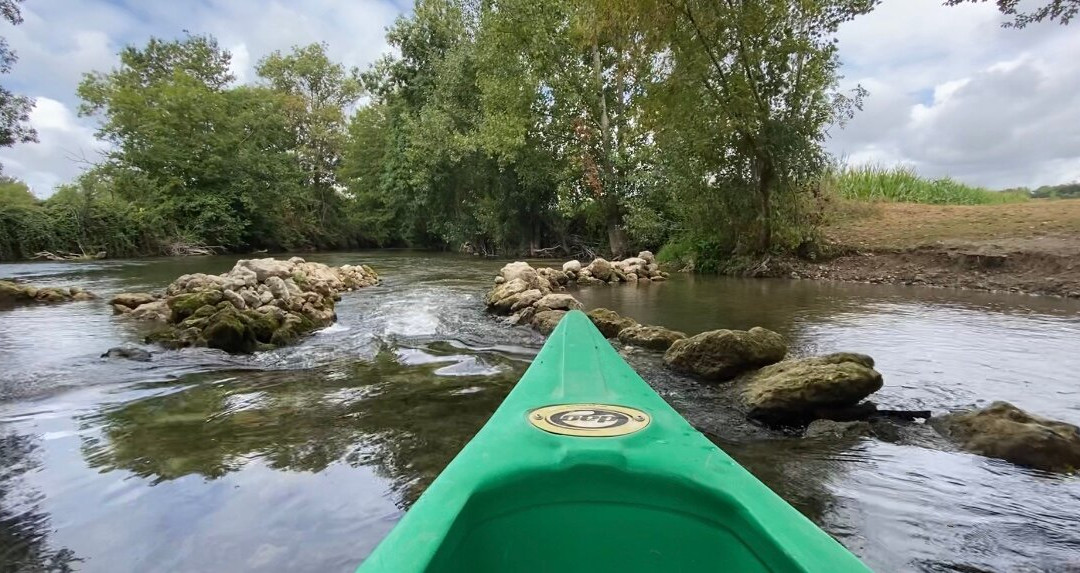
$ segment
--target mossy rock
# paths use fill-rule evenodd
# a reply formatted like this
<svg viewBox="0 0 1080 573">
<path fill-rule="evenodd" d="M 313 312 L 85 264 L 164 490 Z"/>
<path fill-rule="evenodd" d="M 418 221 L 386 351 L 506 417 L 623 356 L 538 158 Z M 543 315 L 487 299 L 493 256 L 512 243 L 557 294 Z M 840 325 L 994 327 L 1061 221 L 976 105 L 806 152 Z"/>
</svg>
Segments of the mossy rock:
<svg viewBox="0 0 1080 573">
<path fill-rule="evenodd" d="M 267 313 L 261 313 L 254 311 L 248 311 L 242 314 L 249 320 L 247 326 L 252 332 L 256 340 L 261 343 L 270 343 L 274 334 L 280 327 L 280 322 L 273 316 Z"/>
<path fill-rule="evenodd" d="M 219 309 L 215 306 L 210 305 L 206 305 L 199 308 L 192 316 L 192 318 L 206 318 L 211 316 L 216 313 Z"/>
<path fill-rule="evenodd" d="M 39 301 L 48 302 L 62 302 L 70 299 L 71 295 L 67 292 L 58 288 L 40 288 L 34 298 Z"/>
<path fill-rule="evenodd" d="M 257 342 L 253 330 L 249 325 L 251 320 L 242 314 L 229 304 L 228 308 L 222 309 L 207 319 L 207 325 L 203 331 L 201 337 L 208 347 L 219 349 L 232 353 L 248 353 L 253 351 Z"/>
<path fill-rule="evenodd" d="M 193 316 L 184 320 L 176 326 L 181 329 L 194 328 L 201 330 L 207 326 L 209 318 L 209 316 L 198 317 Z"/>
<path fill-rule="evenodd" d="M 10 281 L 0 281 L 0 303 L 24 302 L 33 299 L 33 295 L 29 295 L 26 287 Z"/>
<path fill-rule="evenodd" d="M 631 327 L 638 326 L 637 320 L 627 317 L 622 317 L 616 312 L 612 310 L 604 308 L 597 308 L 587 312 L 588 317 L 606 338 L 617 338 L 619 333 L 623 330 Z"/>
<path fill-rule="evenodd" d="M 167 303 L 172 312 L 171 321 L 175 323 L 181 322 L 185 319 L 193 315 L 203 307 L 208 305 L 212 307 L 222 301 L 222 295 L 220 291 L 214 290 L 204 290 L 195 292 L 180 294 L 169 299 Z"/>
<path fill-rule="evenodd" d="M 294 344 L 302 335 L 316 328 L 316 324 L 305 316 L 298 314 L 288 314 L 282 324 L 275 330 L 269 342 L 275 346 L 281 346 Z"/>
</svg>

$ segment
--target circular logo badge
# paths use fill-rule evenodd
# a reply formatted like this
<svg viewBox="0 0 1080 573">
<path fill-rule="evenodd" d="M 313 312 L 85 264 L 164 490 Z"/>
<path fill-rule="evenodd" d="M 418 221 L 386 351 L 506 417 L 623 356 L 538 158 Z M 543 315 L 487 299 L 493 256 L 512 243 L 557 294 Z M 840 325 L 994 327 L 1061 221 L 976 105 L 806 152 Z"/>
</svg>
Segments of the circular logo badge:
<svg viewBox="0 0 1080 573">
<path fill-rule="evenodd" d="M 568 404 L 543 407 L 532 411 L 528 415 L 528 419 L 534 426 L 551 433 L 575 436 L 604 437 L 625 435 L 641 430 L 649 424 L 651 418 L 643 411 L 622 406 L 597 404 Z"/>
</svg>

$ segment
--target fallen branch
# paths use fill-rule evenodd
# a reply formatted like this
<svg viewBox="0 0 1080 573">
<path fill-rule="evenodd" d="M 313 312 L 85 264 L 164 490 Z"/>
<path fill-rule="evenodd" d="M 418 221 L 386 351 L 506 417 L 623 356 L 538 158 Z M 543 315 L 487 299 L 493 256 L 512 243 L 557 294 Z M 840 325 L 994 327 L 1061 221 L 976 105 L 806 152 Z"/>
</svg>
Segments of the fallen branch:
<svg viewBox="0 0 1080 573">
<path fill-rule="evenodd" d="M 217 245 L 206 245 L 199 243 L 193 243 L 175 242 L 166 246 L 165 251 L 166 255 L 171 256 L 202 256 L 213 255 L 226 252 L 227 248 Z"/>
<path fill-rule="evenodd" d="M 55 253 L 48 251 L 42 251 L 35 254 L 32 258 L 36 260 L 44 259 L 54 261 L 69 261 L 92 260 L 98 260 L 106 258 L 106 251 L 100 251 L 92 255 L 85 253 L 79 254 L 60 251 Z"/>
</svg>

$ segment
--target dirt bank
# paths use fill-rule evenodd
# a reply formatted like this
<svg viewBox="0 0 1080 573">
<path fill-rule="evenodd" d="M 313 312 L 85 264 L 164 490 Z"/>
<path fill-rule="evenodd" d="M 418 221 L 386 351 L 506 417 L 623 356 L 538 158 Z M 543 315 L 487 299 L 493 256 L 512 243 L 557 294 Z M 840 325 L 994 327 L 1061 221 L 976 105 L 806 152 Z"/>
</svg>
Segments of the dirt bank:
<svg viewBox="0 0 1080 573">
<path fill-rule="evenodd" d="M 948 206 L 901 204 L 861 204 L 847 207 L 826 230 L 827 237 L 842 255 L 828 260 L 791 262 L 786 272 L 795 277 L 862 282 L 910 284 L 1062 296 L 1080 298 L 1080 200 L 1037 200 L 1020 204 L 973 206 Z"/>
</svg>

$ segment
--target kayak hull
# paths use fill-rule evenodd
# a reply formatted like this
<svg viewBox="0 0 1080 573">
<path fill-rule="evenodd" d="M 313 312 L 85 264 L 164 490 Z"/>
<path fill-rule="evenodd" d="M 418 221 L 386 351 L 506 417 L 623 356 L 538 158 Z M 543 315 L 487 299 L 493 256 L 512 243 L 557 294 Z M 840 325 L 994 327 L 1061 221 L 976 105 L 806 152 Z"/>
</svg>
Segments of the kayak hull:
<svg viewBox="0 0 1080 573">
<path fill-rule="evenodd" d="M 360 567 L 360 572 L 591 571 L 713 571 L 828 572 L 869 571 L 861 562 L 691 427 L 628 366 L 581 311 L 567 313 L 525 375 L 484 427 L 441 474 L 370 557 Z"/>
</svg>

